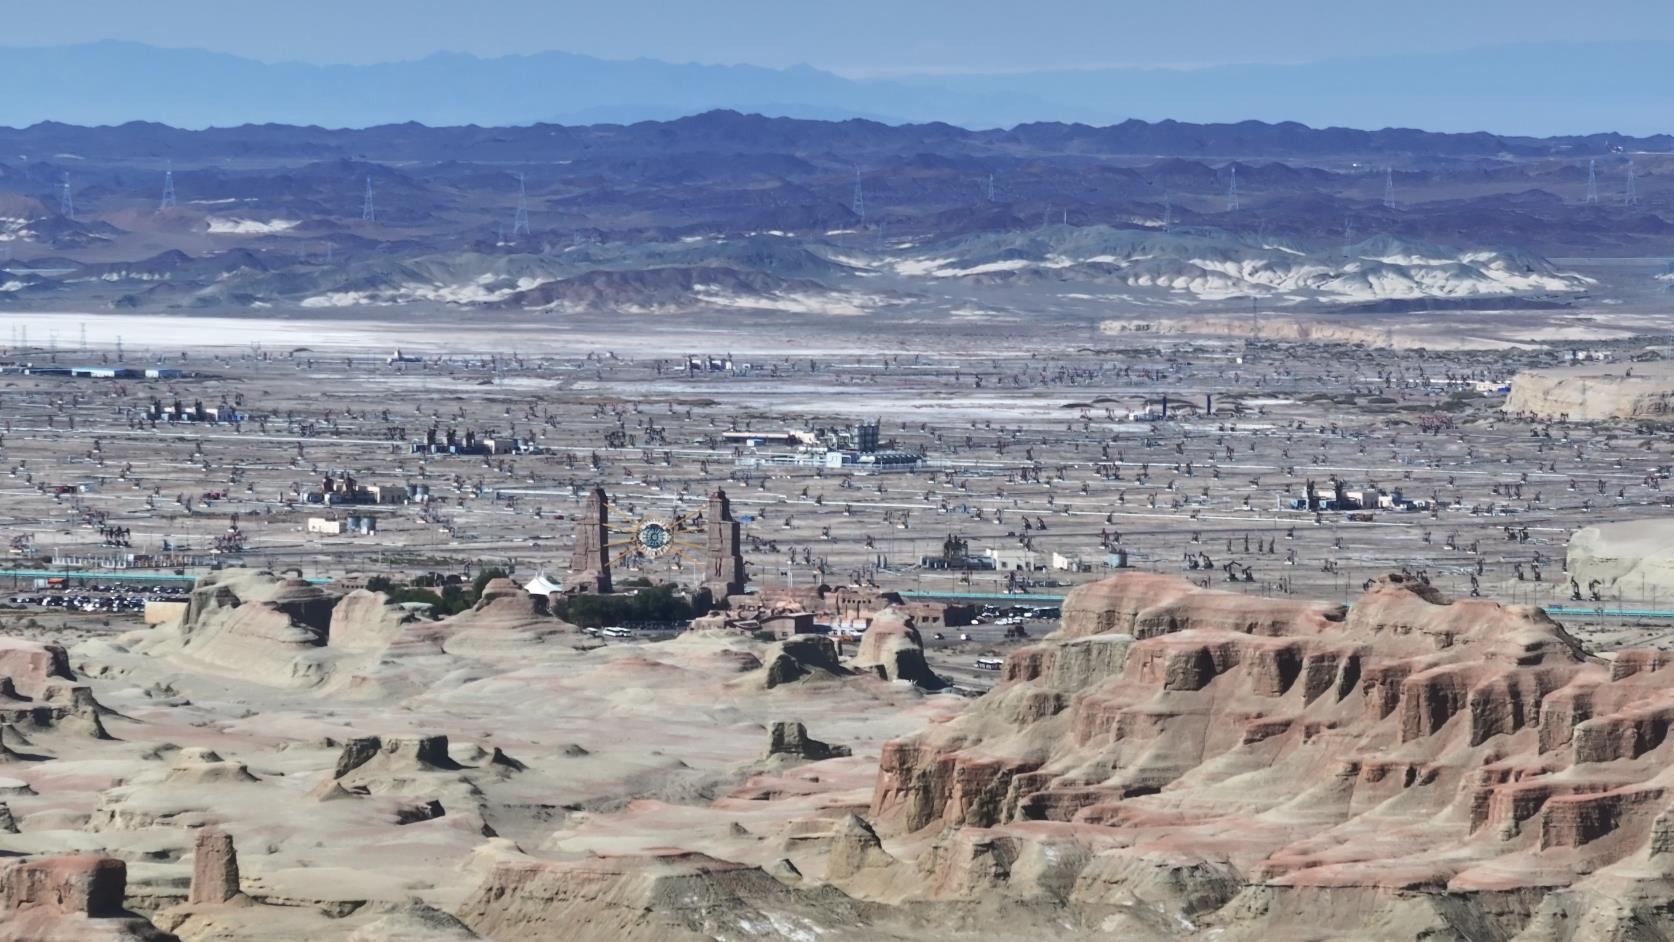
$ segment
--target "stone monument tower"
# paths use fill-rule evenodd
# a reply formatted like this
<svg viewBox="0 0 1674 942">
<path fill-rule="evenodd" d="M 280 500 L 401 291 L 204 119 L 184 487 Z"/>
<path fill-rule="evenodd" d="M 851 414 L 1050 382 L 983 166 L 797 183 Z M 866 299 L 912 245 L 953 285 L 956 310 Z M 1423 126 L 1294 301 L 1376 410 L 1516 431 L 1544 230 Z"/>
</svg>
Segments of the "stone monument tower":
<svg viewBox="0 0 1674 942">
<path fill-rule="evenodd" d="M 732 515 L 729 499 L 723 490 L 718 489 L 710 496 L 705 516 L 707 531 L 707 555 L 704 585 L 716 600 L 744 593 L 746 581 L 744 561 L 740 549 L 740 524 Z"/>
<path fill-rule="evenodd" d="M 612 590 L 608 545 L 608 499 L 603 489 L 596 486 L 588 496 L 582 515 L 576 524 L 575 543 L 570 568 L 571 576 L 565 588 L 568 592 L 586 594 L 609 594 Z"/>
</svg>

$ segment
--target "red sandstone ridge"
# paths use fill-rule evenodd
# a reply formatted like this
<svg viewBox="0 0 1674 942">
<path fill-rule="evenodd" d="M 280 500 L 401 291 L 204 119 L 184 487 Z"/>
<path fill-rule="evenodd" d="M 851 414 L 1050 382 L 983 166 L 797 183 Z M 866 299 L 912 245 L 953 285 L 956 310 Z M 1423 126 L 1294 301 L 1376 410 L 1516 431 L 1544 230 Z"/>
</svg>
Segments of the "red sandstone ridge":
<svg viewBox="0 0 1674 942">
<path fill-rule="evenodd" d="M 1428 586 L 1395 576 L 1377 583 L 1350 608 L 1202 590 L 1172 577 L 1126 573 L 1074 591 L 1064 604 L 1062 630 L 1009 657 L 1001 685 L 957 720 L 886 745 L 870 812 L 875 826 L 897 842 L 918 843 L 929 897 L 980 899 L 996 893 L 1107 905 L 1137 897 L 1191 919 L 1256 932 L 1319 905 L 1345 913 L 1343 928 L 1363 938 L 1452 937 L 1508 938 L 1538 922 L 1565 939 L 1663 937 L 1610 934 L 1634 923 L 1674 932 L 1674 916 L 1649 900 L 1674 872 L 1674 677 L 1665 654 L 1626 651 L 1611 665 L 1592 657 L 1541 610 L 1477 600 L 1446 601 Z M 1562 925 L 1608 880 L 1609 917 L 1591 913 L 1592 935 Z M 1493 897 L 1491 906 L 1448 909 L 1423 900 L 1433 892 Z M 1494 931 L 1465 929 L 1465 918 L 1495 921 Z M 1316 930 L 1331 935 L 1329 918 L 1317 916 Z"/>
</svg>

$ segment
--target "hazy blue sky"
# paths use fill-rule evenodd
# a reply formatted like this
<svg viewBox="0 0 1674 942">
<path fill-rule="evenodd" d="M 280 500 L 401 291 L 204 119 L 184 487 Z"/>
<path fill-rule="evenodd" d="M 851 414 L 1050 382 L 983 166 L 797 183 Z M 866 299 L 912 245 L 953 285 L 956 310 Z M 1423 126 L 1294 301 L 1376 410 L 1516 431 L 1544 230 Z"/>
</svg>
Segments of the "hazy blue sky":
<svg viewBox="0 0 1674 942">
<path fill-rule="evenodd" d="M 1349 0 L 1002 0 L 535 0 L 66 0 L 50 3 L 0 2 L 6 27 L 0 45 L 52 45 L 114 39 L 211 49 L 272 61 L 377 62 L 455 50 L 490 56 L 558 49 L 609 58 L 649 57 L 669 60 L 780 66 L 803 63 L 855 75 L 944 70 L 1001 71 L 1059 66 L 1178 65 L 1304 61 L 1366 54 L 1456 50 L 1494 43 L 1561 40 L 1674 39 L 1674 5 L 1665 0 L 1414 0 L 1378 3 Z"/>
</svg>

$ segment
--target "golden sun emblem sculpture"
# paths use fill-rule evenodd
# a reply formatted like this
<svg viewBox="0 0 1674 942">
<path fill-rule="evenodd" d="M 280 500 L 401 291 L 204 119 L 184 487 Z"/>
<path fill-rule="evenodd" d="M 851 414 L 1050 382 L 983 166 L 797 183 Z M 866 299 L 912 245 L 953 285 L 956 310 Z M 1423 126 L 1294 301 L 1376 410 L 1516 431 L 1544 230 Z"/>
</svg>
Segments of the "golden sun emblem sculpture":
<svg viewBox="0 0 1674 942">
<path fill-rule="evenodd" d="M 673 516 L 664 516 L 651 513 L 635 514 L 612 502 L 612 521 L 605 525 L 613 537 L 606 543 L 612 566 L 629 566 L 641 562 L 664 560 L 679 568 L 688 553 L 702 553 L 705 547 L 702 539 L 703 511 L 701 507 Z"/>
</svg>

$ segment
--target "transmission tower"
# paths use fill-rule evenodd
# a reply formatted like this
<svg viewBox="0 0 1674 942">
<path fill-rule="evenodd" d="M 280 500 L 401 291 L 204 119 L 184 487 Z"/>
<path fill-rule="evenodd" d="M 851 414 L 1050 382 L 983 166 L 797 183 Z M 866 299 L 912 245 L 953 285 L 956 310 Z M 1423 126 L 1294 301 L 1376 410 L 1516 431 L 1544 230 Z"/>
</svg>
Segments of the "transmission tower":
<svg viewBox="0 0 1674 942">
<path fill-rule="evenodd" d="M 1394 190 L 1393 173 L 1392 166 L 1386 169 L 1386 178 L 1384 191 L 1383 204 L 1386 209 L 1392 210 L 1396 209 L 1396 203 Z"/>
<path fill-rule="evenodd" d="M 1170 232 L 1172 224 L 1172 201 L 1170 192 L 1165 191 L 1162 221 L 1162 228 L 1164 232 Z"/>
<path fill-rule="evenodd" d="M 1352 238 L 1353 234 L 1351 218 L 1345 218 L 1343 230 L 1343 254 L 1346 260 L 1352 256 Z"/>
<path fill-rule="evenodd" d="M 61 189 L 61 215 L 72 220 L 76 218 L 69 174 L 65 172 Z"/>
<path fill-rule="evenodd" d="M 159 209 L 164 210 L 174 208 L 177 204 L 176 195 L 171 163 L 165 172 L 165 176 L 163 193 Z"/>
<path fill-rule="evenodd" d="M 1227 211 L 1232 212 L 1236 211 L 1240 208 L 1240 204 L 1237 180 L 1236 166 L 1235 165 L 1230 168 L 1230 179 L 1227 202 Z"/>
<path fill-rule="evenodd" d="M 865 215 L 865 207 L 861 173 L 858 166 L 855 171 L 855 181 L 851 208 L 854 215 L 859 219 L 861 224 L 864 225 Z"/>
<path fill-rule="evenodd" d="M 1627 174 L 1624 197 L 1625 205 L 1636 205 L 1638 201 L 1636 170 L 1633 160 L 1629 159 L 1627 166 Z"/>
<path fill-rule="evenodd" d="M 1596 160 L 1590 159 L 1589 162 L 1587 183 L 1586 188 L 1585 203 L 1596 205 L 1599 201 L 1598 186 L 1596 170 Z"/>
<path fill-rule="evenodd" d="M 529 235 L 530 231 L 526 191 L 526 184 L 524 174 L 519 173 L 519 195 L 512 228 L 512 235 L 514 239 L 519 235 Z"/>
<path fill-rule="evenodd" d="M 363 204 L 362 217 L 363 222 L 372 223 L 376 221 L 373 182 L 369 174 L 366 179 L 366 185 Z"/>
<path fill-rule="evenodd" d="M 987 180 L 987 200 L 991 203 L 996 201 L 996 196 L 995 179 L 994 175 L 990 173 Z"/>
</svg>

